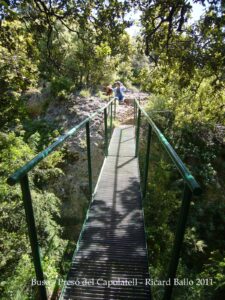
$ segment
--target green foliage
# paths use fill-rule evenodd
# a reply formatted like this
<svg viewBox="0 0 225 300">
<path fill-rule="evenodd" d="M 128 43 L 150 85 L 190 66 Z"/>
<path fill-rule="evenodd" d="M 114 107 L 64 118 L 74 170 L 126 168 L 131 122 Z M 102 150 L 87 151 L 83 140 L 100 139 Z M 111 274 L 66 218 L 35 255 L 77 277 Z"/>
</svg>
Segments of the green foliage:
<svg viewBox="0 0 225 300">
<path fill-rule="evenodd" d="M 144 203 L 144 210 L 146 231 L 150 268 L 150 272 L 153 279 L 158 279 L 165 280 L 172 249 L 174 239 L 174 235 L 177 222 L 178 214 L 181 202 L 181 193 L 179 177 L 167 155 L 161 147 L 155 136 L 153 136 L 150 162 L 149 175 L 150 179 L 148 183 L 147 192 Z M 163 287 L 152 286 L 152 290 L 154 299 L 162 299 Z M 145 151 L 146 147 L 145 142 L 141 145 L 140 170 L 144 170 L 145 158 Z M 146 134 L 144 129 L 143 134 L 143 138 Z"/>
<path fill-rule="evenodd" d="M 23 123 L 24 135 L 25 141 L 33 148 L 37 149 L 39 151 L 43 150 L 46 147 L 51 143 L 54 138 L 58 137 L 61 133 L 61 128 L 58 128 L 57 124 L 56 123 L 41 119 L 30 120 L 28 119 Z"/>
<path fill-rule="evenodd" d="M 0 185 L 0 189 L 1 209 L 3 213 L 0 219 L 1 227 L 1 243 L 3 246 L 1 250 L 1 281 L 1 292 L 3 292 L 8 283 L 8 277 L 10 277 L 15 266 L 24 252 L 27 252 L 27 240 L 25 232 L 25 220 L 21 198 L 20 197 L 19 188 L 17 185 L 13 190 L 8 186 L 5 181 L 8 175 L 16 168 L 18 168 L 25 159 L 31 157 L 33 152 L 28 145 L 24 143 L 21 137 L 16 137 L 14 133 L 8 134 L 1 134 L 0 140 L 1 146 L 1 170 L 2 174 Z"/>
<path fill-rule="evenodd" d="M 35 298 L 36 292 L 35 288 L 31 288 L 30 280 L 34 273 L 21 193 L 18 185 L 12 188 L 7 185 L 6 180 L 10 174 L 32 158 L 39 152 L 49 145 L 52 140 L 59 135 L 58 125 L 42 119 L 50 101 L 57 103 L 67 101 L 69 94 L 80 90 L 80 96 L 89 97 L 91 92 L 96 92 L 101 85 L 108 85 L 120 76 L 125 79 L 132 76 L 130 68 L 130 57 L 132 49 L 129 36 L 124 31 L 126 22 L 123 17 L 124 12 L 129 9 L 129 5 L 120 1 L 106 4 L 100 1 L 76 2 L 66 1 L 62 7 L 57 1 L 49 9 L 49 1 L 1 1 L 0 8 L 1 27 L 0 32 L 0 63 L 1 109 L 0 116 L 2 128 L 0 135 L 0 165 L 1 169 L 0 196 L 0 209 L 2 213 L 0 218 L 1 248 L 0 261 L 1 259 L 0 291 L 2 299 L 28 299 Z M 65 161 L 63 151 L 56 151 L 33 170 L 29 173 L 29 177 L 39 241 L 41 246 L 41 252 L 45 275 L 52 283 L 49 289 L 53 291 L 54 279 L 62 272 L 66 272 L 65 265 L 61 268 L 61 259 L 66 246 L 62 238 L 61 213 L 61 202 L 54 193 L 53 188 L 49 193 L 49 186 L 53 185 L 63 174 L 61 167 Z M 46 13 L 42 12 L 41 6 Z"/>
<path fill-rule="evenodd" d="M 195 285 L 188 290 L 182 287 L 175 289 L 174 299 L 219 299 L 224 292 L 223 261 L 223 254 L 225 249 L 223 234 L 225 228 L 224 207 L 224 199 L 223 195 L 224 185 L 221 181 L 221 168 L 216 161 L 224 161 L 221 156 L 222 150 L 218 140 L 214 138 L 215 132 L 215 127 L 204 114 L 193 112 L 197 109 L 193 105 L 187 108 L 194 111 L 187 115 L 183 113 L 182 101 L 174 103 L 167 97 L 174 91 L 172 86 L 168 86 L 164 83 L 160 83 L 162 90 L 158 95 L 152 95 L 149 99 L 148 108 L 153 118 L 162 130 L 183 160 L 202 185 L 204 192 L 204 196 L 192 203 L 183 247 L 182 258 L 178 271 L 177 278 L 188 278 L 196 281 L 201 279 L 203 283 L 208 279 L 213 278 L 213 285 Z M 181 198 L 181 194 L 177 194 L 179 186 L 174 183 L 175 176 L 166 177 L 168 167 L 157 170 L 163 165 L 161 160 L 164 156 L 163 151 L 154 146 L 151 155 L 151 162 L 149 190 L 145 203 L 145 211 L 147 234 L 150 252 L 148 256 L 154 258 L 150 264 L 150 270 L 153 277 L 159 278 L 164 275 L 167 269 L 174 237 L 174 225 L 171 221 L 171 217 L 176 219 L 178 208 L 175 194 Z M 153 287 L 153 293 L 158 300 L 162 295 L 163 289 Z M 201 94 L 202 100 L 207 99 L 207 85 L 203 85 Z M 211 121 L 218 111 L 218 107 L 208 111 Z M 153 145 L 157 142 L 153 138 Z M 215 259 L 214 252 L 218 254 Z M 161 111 L 157 113 L 153 111 Z"/>
<path fill-rule="evenodd" d="M 30 290 L 31 293 L 31 289 L 30 282 L 27 281 L 34 276 L 34 272 L 31 260 L 29 255 L 22 253 L 21 256 L 17 266 L 16 267 L 11 277 L 9 277 L 7 281 L 4 282 L 4 295 L 2 299 L 14 299 L 19 300 L 24 299 L 29 299 L 25 292 Z"/>
<path fill-rule="evenodd" d="M 66 102 L 69 94 L 78 91 L 82 97 L 89 97 L 92 92 L 96 93 L 101 85 L 107 85 L 119 79 L 128 87 L 133 84 L 150 93 L 148 109 L 154 119 L 184 161 L 202 185 L 204 192 L 203 197 L 192 203 L 178 275 L 182 277 L 197 278 L 213 278 L 214 282 L 213 286 L 194 286 L 189 289 L 176 289 L 174 299 L 216 299 L 223 296 L 224 288 L 224 258 L 225 248 L 223 235 L 225 227 L 224 210 L 224 159 L 224 139 L 218 137 L 217 128 L 224 126 L 225 95 L 224 90 L 224 29 L 225 19 L 222 6 L 218 1 L 207 1 L 206 11 L 200 20 L 191 26 L 188 22 L 192 4 L 186 1 L 134 1 L 63 1 L 55 1 L 53 6 L 49 1 L 0 1 L 0 65 L 1 109 L 0 116 L 2 128 L 0 135 L 0 169 L 1 177 L 0 188 L 1 278 L 0 290 L 3 299 L 29 299 L 37 292 L 31 289 L 29 280 L 33 275 L 33 269 L 22 200 L 18 184 L 12 190 L 6 183 L 7 176 L 47 146 L 62 131 L 54 124 L 43 120 L 42 117 L 50 101 Z M 150 177 L 145 205 L 146 226 L 152 275 L 156 278 L 165 276 L 171 251 L 180 204 L 182 185 L 178 175 L 159 145 L 154 140 L 150 168 Z M 61 215 L 61 203 L 53 191 L 48 192 L 48 186 L 64 174 L 61 168 L 64 161 L 63 151 L 56 151 L 33 170 L 30 179 L 36 220 L 44 265 L 44 271 L 52 281 L 60 272 L 60 258 L 66 246 L 62 236 L 62 228 L 59 224 Z M 133 5 L 141 10 L 142 35 L 134 42 L 124 30 L 130 24 L 125 15 Z M 154 288 L 153 293 L 156 299 L 161 299 L 163 290 Z M 37 101 L 32 104 L 29 92 L 37 92 Z M 141 166 L 143 165 L 145 144 L 141 147 Z M 97 92 L 100 98 L 105 99 L 101 92 Z"/>
<path fill-rule="evenodd" d="M 178 34 L 173 31 L 167 32 L 168 26 L 161 25 L 159 30 L 155 31 L 154 39 L 148 39 L 148 46 L 152 46 L 149 56 L 150 64 L 136 65 L 134 80 L 145 90 L 151 93 L 148 105 L 149 112 L 158 125 L 163 131 L 182 159 L 201 184 L 204 191 L 202 198 L 193 201 L 190 213 L 177 277 L 191 279 L 195 281 L 199 279 L 204 280 L 213 278 L 213 285 L 195 285 L 187 288 L 183 287 L 175 289 L 174 299 L 221 299 L 224 292 L 223 260 L 225 248 L 223 234 L 225 227 L 225 222 L 223 214 L 224 208 L 224 184 L 221 180 L 224 157 L 223 152 L 224 142 L 222 138 L 216 138 L 218 125 L 224 128 L 224 82 L 220 79 L 224 77 L 221 61 L 216 59 L 224 51 L 223 46 L 217 47 L 215 41 L 217 39 L 220 45 L 223 18 L 216 14 L 212 5 L 208 12 L 193 29 L 187 28 L 185 35 Z M 160 205 L 165 202 L 163 194 L 167 195 L 167 203 L 173 203 L 168 191 L 168 185 L 161 184 L 165 177 L 165 170 L 158 173 L 153 161 L 152 168 L 154 168 L 149 185 L 149 204 L 146 200 L 145 206 L 147 225 L 147 233 L 150 243 L 149 248 L 153 249 L 149 256 L 153 256 L 151 272 L 156 278 L 160 277 L 168 266 L 169 250 L 172 246 L 174 229 L 169 218 L 179 212 L 172 209 L 178 207 L 174 204 L 169 204 L 165 208 Z M 153 288 L 154 296 L 158 299 L 162 298 L 163 288 Z M 169 181 L 169 188 L 173 187 L 174 181 L 173 176 Z M 156 186 L 152 187 L 155 181 L 158 185 L 157 198 L 155 194 Z M 163 230 L 157 234 L 162 225 L 157 220 L 163 220 Z M 149 33 L 153 23 L 149 23 L 146 28 Z M 208 21 L 212 25 L 215 21 L 217 26 L 207 27 Z M 166 240 L 168 249 L 162 246 Z M 153 217 L 160 206 L 156 219 Z M 153 148 L 153 157 L 156 152 Z M 156 156 L 156 162 L 160 160 Z M 162 157 L 162 152 L 158 151 Z M 159 13 L 155 10 L 155 14 Z"/>
<path fill-rule="evenodd" d="M 54 98 L 55 97 L 62 96 L 62 92 L 70 92 L 72 87 L 73 87 L 73 83 L 71 79 L 63 76 L 64 77 L 57 77 L 53 78 L 52 82 L 51 83 L 51 92 Z"/>
<path fill-rule="evenodd" d="M 1 106 L 1 114 L 0 112 L 1 125 L 4 125 L 7 121 L 12 121 L 15 115 L 22 114 L 24 110 L 20 98 L 21 93 L 27 89 L 27 88 L 36 84 L 38 72 L 37 65 L 33 62 L 36 58 L 36 51 L 34 48 L 34 42 L 32 34 L 26 32 L 26 30 L 20 21 L 9 22 L 5 20 L 1 26 L 0 35 L 0 66 Z"/>
<path fill-rule="evenodd" d="M 80 91 L 79 95 L 82 97 L 88 97 L 86 98 L 90 97 L 91 93 L 90 95 L 90 90 L 86 89 L 84 89 Z"/>
<path fill-rule="evenodd" d="M 0 188 L 1 210 L 2 212 L 0 220 L 1 234 L 1 282 L 0 289 L 4 299 L 20 299 L 21 295 L 25 295 L 31 293 L 30 282 L 33 272 L 33 266 L 30 260 L 30 249 L 29 242 L 27 238 L 27 229 L 20 189 L 17 184 L 13 189 L 6 184 L 6 179 L 12 172 L 34 156 L 39 145 L 40 138 L 39 134 L 33 134 L 29 139 L 30 145 L 25 143 L 22 136 L 16 136 L 15 133 L 1 133 L 0 137 L 1 155 L 1 177 Z M 60 262 L 65 244 L 61 237 L 61 228 L 58 223 L 60 216 L 60 200 L 53 194 L 43 190 L 43 183 L 58 177 L 62 172 L 57 166 L 62 160 L 62 153 L 56 152 L 46 160 L 34 171 L 31 182 L 32 195 L 37 229 L 39 236 L 39 240 L 44 256 L 44 270 L 51 281 L 55 278 L 55 274 L 59 271 L 57 266 Z M 39 182 L 42 177 L 42 184 Z"/>
<path fill-rule="evenodd" d="M 219 299 L 224 292 L 224 257 L 225 245 L 223 236 L 225 227 L 224 208 L 225 203 L 222 194 L 221 186 L 218 186 L 219 179 L 215 171 L 215 158 L 218 153 L 214 147 L 210 144 L 205 143 L 204 135 L 193 138 L 193 128 L 186 128 L 182 131 L 167 129 L 167 134 L 170 133 L 169 137 L 174 145 L 180 152 L 181 157 L 188 163 L 193 172 L 197 175 L 204 188 L 204 194 L 202 198 L 194 200 L 191 204 L 188 223 L 185 236 L 180 263 L 177 274 L 177 278 L 187 278 L 195 282 L 203 282 L 203 284 L 195 284 L 191 287 L 176 287 L 174 293 L 174 299 Z M 174 235 L 178 217 L 182 195 L 182 186 L 179 179 L 180 175 L 175 172 L 164 151 L 157 143 L 156 139 L 153 135 L 149 174 L 148 192 L 144 203 L 145 213 L 145 221 L 150 264 L 150 272 L 152 277 L 158 279 L 166 279 L 174 239 Z M 152 291 L 155 299 L 161 299 L 163 294 L 163 287 L 152 286 Z M 146 145 L 142 145 L 140 158 L 141 166 L 141 171 L 143 168 Z M 213 174 L 208 173 L 207 168 L 209 162 L 214 171 Z M 144 130 L 143 136 L 147 135 Z M 213 284 L 207 282 L 211 282 L 212 279 Z"/>
</svg>

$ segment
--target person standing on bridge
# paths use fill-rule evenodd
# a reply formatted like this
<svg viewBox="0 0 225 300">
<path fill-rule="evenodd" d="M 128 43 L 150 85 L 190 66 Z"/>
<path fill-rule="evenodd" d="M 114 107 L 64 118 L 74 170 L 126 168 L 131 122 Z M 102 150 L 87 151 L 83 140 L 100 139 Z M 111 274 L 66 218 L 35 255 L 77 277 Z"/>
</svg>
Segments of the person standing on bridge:
<svg viewBox="0 0 225 300">
<path fill-rule="evenodd" d="M 124 93 L 126 90 L 125 86 L 120 82 L 118 80 L 115 84 L 115 88 L 113 88 L 113 91 L 116 99 L 117 98 L 119 102 L 119 104 L 125 103 L 124 102 L 124 97 L 125 99 Z"/>
</svg>

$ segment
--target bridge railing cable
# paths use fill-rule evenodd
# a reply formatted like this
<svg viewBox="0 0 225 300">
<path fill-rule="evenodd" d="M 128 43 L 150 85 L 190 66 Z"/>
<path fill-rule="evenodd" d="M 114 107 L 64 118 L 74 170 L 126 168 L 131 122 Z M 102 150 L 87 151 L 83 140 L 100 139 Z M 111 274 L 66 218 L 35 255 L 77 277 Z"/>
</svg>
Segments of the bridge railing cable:
<svg viewBox="0 0 225 300">
<path fill-rule="evenodd" d="M 146 150 L 145 165 L 143 181 L 143 188 L 142 190 L 143 198 L 145 198 L 147 189 L 149 164 L 152 132 L 154 132 L 160 142 L 176 167 L 180 173 L 184 181 L 184 188 L 181 207 L 180 209 L 177 226 L 176 230 L 171 259 L 169 265 L 167 278 L 171 284 L 166 286 L 164 294 L 164 300 L 170 300 L 172 296 L 172 291 L 173 287 L 180 256 L 181 247 L 183 242 L 186 224 L 191 200 L 193 195 L 199 196 L 202 191 L 200 186 L 196 180 L 187 168 L 171 145 L 141 105 L 139 100 L 135 99 L 134 104 L 134 122 L 136 126 L 136 145 L 135 156 L 138 157 L 139 147 L 141 118 L 142 114 L 147 121 L 148 125 L 147 148 Z"/>
<path fill-rule="evenodd" d="M 99 109 L 95 112 L 86 118 L 84 120 L 64 134 L 58 137 L 57 140 L 36 156 L 31 160 L 12 174 L 7 180 L 8 184 L 12 186 L 19 182 L 21 186 L 22 196 L 24 206 L 29 238 L 31 246 L 33 260 L 36 277 L 38 282 L 44 282 L 44 275 L 42 267 L 41 258 L 38 241 L 34 214 L 30 189 L 29 182 L 28 173 L 41 161 L 49 155 L 60 146 L 67 140 L 78 133 L 82 128 L 86 128 L 87 159 L 88 165 L 88 171 L 89 189 L 90 198 L 91 200 L 93 191 L 92 182 L 92 174 L 91 151 L 90 128 L 90 122 L 97 116 L 103 112 L 104 123 L 105 149 L 105 156 L 109 155 L 108 154 L 108 150 L 109 132 L 111 138 L 112 132 L 113 118 L 116 118 L 116 99 L 109 99 L 109 102 L 103 107 Z M 42 285 L 38 285 L 38 290 L 40 299 L 44 300 L 48 299 L 47 291 L 45 285 L 40 284 Z M 108 116 L 109 118 L 109 124 L 110 128 L 108 128 Z"/>
</svg>

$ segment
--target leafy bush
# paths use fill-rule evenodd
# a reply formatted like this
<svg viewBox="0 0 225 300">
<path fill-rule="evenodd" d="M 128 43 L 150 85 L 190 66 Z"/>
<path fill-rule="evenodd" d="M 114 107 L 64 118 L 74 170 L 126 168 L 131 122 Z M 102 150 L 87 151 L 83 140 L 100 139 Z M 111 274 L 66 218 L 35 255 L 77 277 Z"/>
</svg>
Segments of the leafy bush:
<svg viewBox="0 0 225 300">
<path fill-rule="evenodd" d="M 1 282 L 0 289 L 3 299 L 28 299 L 31 294 L 36 292 L 30 288 L 30 281 L 34 273 L 33 268 L 30 258 L 31 253 L 30 244 L 27 237 L 27 227 L 25 217 L 23 204 L 19 184 L 12 188 L 7 185 L 6 178 L 15 170 L 35 155 L 40 142 L 40 138 L 39 134 L 34 134 L 29 137 L 28 141 L 30 144 L 25 143 L 22 136 L 16 136 L 15 133 L 0 133 L 1 161 L 1 175 L 0 189 L 1 209 L 3 213 L 0 219 L 1 252 L 0 256 L 1 264 L 1 273 L 0 278 Z M 46 182 L 58 177 L 62 172 L 57 166 L 63 159 L 61 152 L 56 152 L 40 164 L 30 175 L 30 182 L 36 225 L 43 256 L 44 266 L 44 271 L 47 277 L 53 281 L 59 271 L 59 265 L 65 246 L 66 241 L 61 239 L 62 230 L 59 224 L 60 216 L 61 203 L 57 197 L 52 193 L 45 191 Z"/>
<path fill-rule="evenodd" d="M 51 82 L 51 92 L 54 98 L 55 97 L 62 97 L 62 93 L 66 94 L 64 93 L 70 92 L 74 85 L 73 80 L 69 78 L 62 76 L 64 77 L 55 77 Z"/>
<path fill-rule="evenodd" d="M 84 89 L 80 91 L 79 94 L 81 97 L 86 97 L 86 98 L 90 97 L 91 93 L 90 95 L 90 90 L 88 89 Z"/>
<path fill-rule="evenodd" d="M 18 19 L 13 21 L 4 21 L 1 26 L 0 35 L 0 70 L 1 68 L 0 77 L 0 81 L 1 91 L 0 95 L 1 103 L 1 113 L 0 111 L 1 126 L 8 122 L 12 122 L 18 115 L 24 116 L 25 111 L 20 96 L 26 89 L 36 85 L 37 82 L 38 72 L 36 61 L 37 52 L 34 48 L 33 34 L 27 32 L 22 23 Z"/>
<path fill-rule="evenodd" d="M 168 138 L 182 159 L 201 184 L 204 191 L 203 197 L 193 200 L 191 207 L 181 258 L 177 274 L 177 278 L 189 278 L 195 282 L 199 279 L 204 280 L 211 277 L 214 281 L 213 285 L 195 285 L 189 289 L 181 288 L 176 288 L 174 292 L 174 299 L 220 299 L 224 293 L 223 256 L 225 249 L 223 234 L 225 227 L 225 219 L 223 215 L 224 207 L 224 197 L 223 195 L 224 183 L 220 181 L 221 171 L 217 161 L 223 161 L 221 154 L 221 145 L 214 137 L 215 128 L 211 124 L 200 122 L 201 116 L 191 123 L 189 118 L 183 114 L 183 118 L 178 122 L 177 118 L 174 123 L 173 114 L 170 123 L 166 117 L 159 117 L 160 114 L 152 114 L 151 109 L 149 112 Z M 164 275 L 168 267 L 168 261 L 171 255 L 170 250 L 173 242 L 174 226 L 173 221 L 171 224 L 171 217 L 175 220 L 175 216 L 178 212 L 177 199 L 177 194 L 180 184 L 176 185 L 176 176 L 168 176 L 167 170 L 171 168 L 162 161 L 165 159 L 163 150 L 158 148 L 153 137 L 153 146 L 151 156 L 148 191 L 145 203 L 145 207 L 146 229 L 150 252 L 149 257 L 154 258 L 150 263 L 150 271 L 153 277 L 159 278 Z M 152 109 L 162 109 L 169 99 L 164 95 L 164 99 L 161 95 L 156 97 L 152 96 L 148 107 Z M 153 287 L 153 295 L 159 300 L 162 295 L 163 289 Z"/>
</svg>

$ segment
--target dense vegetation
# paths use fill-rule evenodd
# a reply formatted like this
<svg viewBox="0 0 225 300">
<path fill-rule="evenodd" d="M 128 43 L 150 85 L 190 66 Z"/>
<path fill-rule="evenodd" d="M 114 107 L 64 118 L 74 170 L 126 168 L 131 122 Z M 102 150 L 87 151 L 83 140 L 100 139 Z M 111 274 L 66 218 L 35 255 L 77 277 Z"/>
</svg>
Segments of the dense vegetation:
<svg viewBox="0 0 225 300">
<path fill-rule="evenodd" d="M 150 94 L 148 108 L 154 119 L 185 162 L 202 185 L 204 192 L 201 198 L 193 201 L 181 261 L 178 272 L 181 278 L 213 278 L 214 282 L 213 286 L 204 286 L 183 287 L 176 291 L 176 299 L 222 299 L 225 287 L 225 243 L 224 239 L 225 219 L 225 186 L 224 182 L 225 152 L 224 130 L 225 126 L 225 94 L 224 90 L 225 68 L 225 46 L 224 35 L 225 17 L 221 1 L 201 0 L 192 1 L 205 5 L 205 12 L 197 23 L 189 23 L 191 12 L 191 2 L 185 0 L 177 1 L 147 1 L 143 0 L 125 1 L 53 1 L 43 0 L 13 1 L 0 1 L 0 98 L 1 102 L 0 121 L 1 126 L 0 139 L 0 168 L 1 172 L 0 193 L 1 268 L 0 277 L 0 291 L 2 299 L 27 299 L 35 297 L 35 290 L 31 290 L 30 281 L 33 271 L 23 207 L 19 185 L 12 189 L 6 183 L 7 176 L 48 145 L 61 131 L 57 124 L 43 121 L 46 110 L 51 103 L 66 102 L 70 93 L 80 93 L 84 95 L 96 92 L 100 98 L 99 88 L 118 78 L 130 87 L 134 86 Z M 145 211 L 151 274 L 156 278 L 164 278 L 172 244 L 176 217 L 179 209 L 182 187 L 179 176 L 155 139 L 151 158 L 148 194 L 145 203 Z M 44 263 L 44 270 L 50 280 L 65 273 L 66 266 L 60 262 L 70 248 L 70 244 L 65 236 L 60 213 L 63 203 L 49 185 L 57 181 L 58 176 L 63 173 L 63 166 L 67 163 L 64 149 L 57 151 L 37 167 L 31 174 L 31 183 L 37 225 Z M 131 25 L 127 15 L 134 7 L 141 12 L 141 34 L 135 38 L 130 38 L 125 29 Z M 162 291 L 159 287 L 153 291 L 156 299 L 160 299 Z M 141 156 L 144 156 L 144 144 Z M 54 280 L 50 289 L 54 289 Z"/>
</svg>

